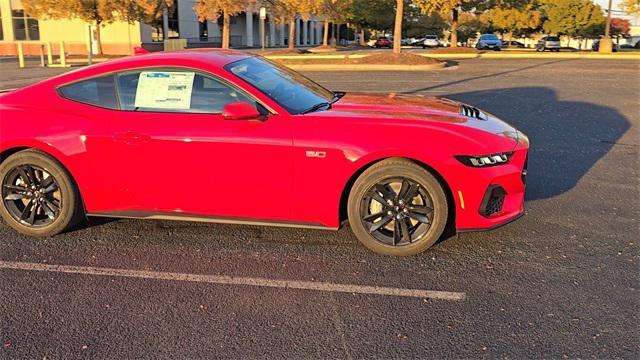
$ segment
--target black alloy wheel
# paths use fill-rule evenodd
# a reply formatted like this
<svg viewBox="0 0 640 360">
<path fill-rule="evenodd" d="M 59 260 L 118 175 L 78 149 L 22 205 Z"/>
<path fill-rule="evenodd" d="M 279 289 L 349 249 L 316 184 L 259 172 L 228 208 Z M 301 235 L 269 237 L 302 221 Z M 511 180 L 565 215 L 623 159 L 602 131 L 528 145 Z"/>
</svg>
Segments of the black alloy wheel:
<svg viewBox="0 0 640 360">
<path fill-rule="evenodd" d="M 66 169 L 55 158 L 36 150 L 24 150 L 13 154 L 0 163 L 0 194 L 1 198 L 0 215 L 7 224 L 19 232 L 33 236 L 52 236 L 64 231 L 80 221 L 84 215 L 84 211 L 77 186 Z"/>
<path fill-rule="evenodd" d="M 404 256 L 418 254 L 433 245 L 443 233 L 448 220 L 449 207 L 443 186 L 440 182 L 429 170 L 410 160 L 399 158 L 390 158 L 374 164 L 360 175 L 350 191 L 347 208 L 348 217 L 352 230 L 360 242 L 370 249 L 381 254 L 399 256 Z"/>
<path fill-rule="evenodd" d="M 374 238 L 386 245 L 399 246 L 407 245 L 418 240 L 425 235 L 431 226 L 433 215 L 433 203 L 426 189 L 414 180 L 403 177 L 382 180 L 371 187 L 362 200 L 360 211 L 363 224 Z"/>
<path fill-rule="evenodd" d="M 62 206 L 63 206 L 59 187 L 58 183 L 52 175 L 41 167 L 31 164 L 25 164 L 12 169 L 5 177 L 2 184 L 2 197 L 4 206 L 12 217 L 24 225 L 32 227 L 41 227 L 49 225 L 54 222 L 59 215 Z"/>
</svg>

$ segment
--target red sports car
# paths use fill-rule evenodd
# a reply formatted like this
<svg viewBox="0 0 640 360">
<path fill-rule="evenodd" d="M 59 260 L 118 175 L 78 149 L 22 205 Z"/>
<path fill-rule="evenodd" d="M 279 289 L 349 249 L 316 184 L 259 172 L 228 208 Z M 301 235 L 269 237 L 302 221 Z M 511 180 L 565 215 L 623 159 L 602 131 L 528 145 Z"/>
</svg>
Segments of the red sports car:
<svg viewBox="0 0 640 360">
<path fill-rule="evenodd" d="M 390 255 L 410 255 L 423 251 L 435 243 L 449 224 L 459 231 L 490 229 L 515 219 L 523 213 L 528 140 L 524 134 L 494 116 L 472 106 L 440 98 L 391 94 L 346 93 L 330 91 L 297 73 L 262 58 L 237 51 L 201 50 L 134 56 L 79 69 L 0 96 L 0 147 L 1 215 L 7 224 L 25 234 L 47 237 L 64 231 L 86 216 L 189 220 L 338 229 L 347 218 L 358 239 L 371 250 Z"/>
</svg>

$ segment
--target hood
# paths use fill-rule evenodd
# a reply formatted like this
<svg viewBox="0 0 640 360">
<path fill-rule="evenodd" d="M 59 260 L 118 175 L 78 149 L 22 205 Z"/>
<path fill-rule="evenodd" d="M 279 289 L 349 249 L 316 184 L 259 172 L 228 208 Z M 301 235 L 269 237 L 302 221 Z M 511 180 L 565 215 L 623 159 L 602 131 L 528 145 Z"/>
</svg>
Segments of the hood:
<svg viewBox="0 0 640 360">
<path fill-rule="evenodd" d="M 427 96 L 402 94 L 348 93 L 333 105 L 332 109 L 323 113 L 334 114 L 339 111 L 341 116 L 365 117 L 374 119 L 405 120 L 421 121 L 436 124 L 446 124 L 449 128 L 462 127 L 468 127 L 498 135 L 517 141 L 517 130 L 510 125 L 490 114 L 468 105 L 455 101 L 443 98 Z"/>
</svg>

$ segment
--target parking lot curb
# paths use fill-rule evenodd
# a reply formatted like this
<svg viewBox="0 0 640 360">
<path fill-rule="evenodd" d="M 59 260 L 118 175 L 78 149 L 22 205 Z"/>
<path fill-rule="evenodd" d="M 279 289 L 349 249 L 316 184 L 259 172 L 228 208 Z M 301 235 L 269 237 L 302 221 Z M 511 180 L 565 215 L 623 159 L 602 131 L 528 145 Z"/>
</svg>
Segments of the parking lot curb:
<svg viewBox="0 0 640 360">
<path fill-rule="evenodd" d="M 444 63 L 421 65 L 406 65 L 384 64 L 288 64 L 284 63 L 284 65 L 294 70 L 305 71 L 425 71 L 444 68 L 446 64 Z"/>
</svg>

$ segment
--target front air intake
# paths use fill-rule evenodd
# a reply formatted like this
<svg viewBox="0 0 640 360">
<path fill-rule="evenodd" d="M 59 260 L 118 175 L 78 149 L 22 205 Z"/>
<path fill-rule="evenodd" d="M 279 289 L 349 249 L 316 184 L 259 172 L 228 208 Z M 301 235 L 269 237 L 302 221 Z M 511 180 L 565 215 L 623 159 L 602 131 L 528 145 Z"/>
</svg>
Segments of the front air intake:
<svg viewBox="0 0 640 360">
<path fill-rule="evenodd" d="M 505 190 L 501 186 L 495 185 L 497 186 L 490 186 L 487 190 L 481 204 L 479 211 L 481 215 L 485 217 L 489 217 L 502 211 L 503 206 L 505 197 L 507 194 Z"/>
</svg>

